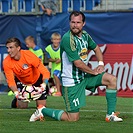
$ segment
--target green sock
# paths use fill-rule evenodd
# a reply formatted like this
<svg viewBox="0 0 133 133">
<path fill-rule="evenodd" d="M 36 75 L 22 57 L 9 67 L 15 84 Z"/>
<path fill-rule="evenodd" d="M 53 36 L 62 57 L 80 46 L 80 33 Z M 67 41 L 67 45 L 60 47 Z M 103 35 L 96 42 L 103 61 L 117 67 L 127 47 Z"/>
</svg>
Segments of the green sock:
<svg viewBox="0 0 133 133">
<path fill-rule="evenodd" d="M 117 90 L 107 89 L 106 88 L 106 93 L 107 107 L 107 114 L 109 114 L 109 115 L 113 113 L 111 112 L 115 112 L 116 106 L 117 96 L 116 98 L 117 92 Z"/>
<path fill-rule="evenodd" d="M 46 108 L 42 109 L 42 112 L 44 116 L 48 116 L 57 120 L 61 120 L 61 117 L 64 111 L 62 110 L 53 109 L 49 108 Z"/>
</svg>

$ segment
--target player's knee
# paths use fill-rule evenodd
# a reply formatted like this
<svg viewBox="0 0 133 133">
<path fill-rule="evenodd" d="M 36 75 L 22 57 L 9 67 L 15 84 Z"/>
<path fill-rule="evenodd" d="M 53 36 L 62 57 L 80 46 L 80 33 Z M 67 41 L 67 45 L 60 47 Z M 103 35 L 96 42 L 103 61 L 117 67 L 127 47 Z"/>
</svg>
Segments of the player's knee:
<svg viewBox="0 0 133 133">
<path fill-rule="evenodd" d="M 79 120 L 79 116 L 78 118 L 74 118 L 70 119 L 71 122 L 75 122 Z"/>
<path fill-rule="evenodd" d="M 17 108 L 22 109 L 27 109 L 28 107 L 28 103 L 26 101 L 25 103 L 20 101 L 18 101 Z"/>
<path fill-rule="evenodd" d="M 114 87 L 112 88 L 116 88 L 117 82 L 117 78 L 113 75 L 111 75 L 110 80 L 110 85 Z"/>
<path fill-rule="evenodd" d="M 72 113 L 64 112 L 61 117 L 62 122 L 63 121 L 67 121 L 72 122 L 80 120 L 79 119 L 79 112 L 77 113 Z"/>
<path fill-rule="evenodd" d="M 75 113 L 77 114 L 74 113 L 72 114 L 70 114 L 68 118 L 68 121 L 74 122 L 79 120 L 79 113 Z"/>
<path fill-rule="evenodd" d="M 27 109 L 28 107 L 28 105 L 18 105 L 17 108 L 20 109 Z"/>
</svg>

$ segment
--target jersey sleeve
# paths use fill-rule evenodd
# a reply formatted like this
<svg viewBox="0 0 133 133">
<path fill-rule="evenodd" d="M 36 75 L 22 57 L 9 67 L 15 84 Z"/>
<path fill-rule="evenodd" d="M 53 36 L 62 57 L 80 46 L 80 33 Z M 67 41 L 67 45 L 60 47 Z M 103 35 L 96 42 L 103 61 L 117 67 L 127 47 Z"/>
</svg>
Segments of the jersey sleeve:
<svg viewBox="0 0 133 133">
<path fill-rule="evenodd" d="M 6 78 L 7 83 L 9 87 L 13 86 L 17 86 L 16 85 L 14 78 L 14 74 L 12 70 L 12 65 L 9 60 L 8 62 L 6 58 L 3 62 L 3 67 Z"/>
<path fill-rule="evenodd" d="M 97 45 L 88 33 L 88 40 L 89 48 L 87 49 L 94 50 L 95 49 Z"/>
</svg>

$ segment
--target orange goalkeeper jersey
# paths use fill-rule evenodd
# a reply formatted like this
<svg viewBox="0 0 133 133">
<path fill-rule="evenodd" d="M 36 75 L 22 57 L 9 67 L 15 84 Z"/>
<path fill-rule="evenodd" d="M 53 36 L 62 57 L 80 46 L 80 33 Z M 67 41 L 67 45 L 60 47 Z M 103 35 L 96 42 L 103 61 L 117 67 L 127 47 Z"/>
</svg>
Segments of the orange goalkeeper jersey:
<svg viewBox="0 0 133 133">
<path fill-rule="evenodd" d="M 49 79 L 50 75 L 50 73 L 47 68 L 43 65 L 40 59 L 34 54 L 31 51 L 27 50 L 22 50 L 20 51 L 21 53 L 21 58 L 19 60 L 15 60 L 8 55 L 4 60 L 3 63 L 4 72 L 6 77 L 7 81 L 9 87 L 14 86 L 16 86 L 15 79 L 14 81 L 14 76 L 15 76 L 24 84 L 34 84 L 38 79 L 41 73 L 43 75 L 43 79 Z"/>
</svg>

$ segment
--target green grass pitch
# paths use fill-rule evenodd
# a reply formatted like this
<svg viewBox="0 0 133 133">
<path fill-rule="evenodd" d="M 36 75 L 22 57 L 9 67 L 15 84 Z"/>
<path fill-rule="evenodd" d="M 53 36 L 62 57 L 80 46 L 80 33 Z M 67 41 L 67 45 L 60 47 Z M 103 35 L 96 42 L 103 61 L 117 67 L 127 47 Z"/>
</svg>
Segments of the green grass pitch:
<svg viewBox="0 0 133 133">
<path fill-rule="evenodd" d="M 124 98 L 118 97 L 117 100 L 117 109 L 120 113 L 119 117 L 122 117 L 124 121 L 122 122 L 111 122 L 109 123 L 105 122 L 106 108 L 106 100 L 104 96 L 87 96 L 86 99 L 86 106 L 80 109 L 80 120 L 76 122 L 70 122 L 58 121 L 51 119 L 53 118 L 45 117 L 46 120 L 42 122 L 39 121 L 35 122 L 29 122 L 29 119 L 32 113 L 35 111 L 36 107 L 35 102 L 33 101 L 29 104 L 29 108 L 27 109 L 12 109 L 10 108 L 10 104 L 13 98 L 13 96 L 8 96 L 5 94 L 0 94 L 0 133 L 132 133 L 133 131 L 133 98 Z M 59 109 L 65 109 L 64 102 L 62 97 L 56 97 L 48 96 L 47 103 L 47 107 Z"/>
</svg>

